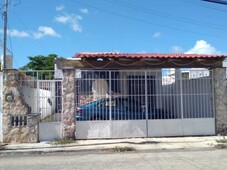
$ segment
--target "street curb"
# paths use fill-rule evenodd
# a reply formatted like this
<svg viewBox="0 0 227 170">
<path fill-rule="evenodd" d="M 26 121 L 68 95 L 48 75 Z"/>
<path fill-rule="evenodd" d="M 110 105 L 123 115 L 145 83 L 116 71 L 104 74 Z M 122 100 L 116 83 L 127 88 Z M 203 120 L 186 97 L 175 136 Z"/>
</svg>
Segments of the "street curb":
<svg viewBox="0 0 227 170">
<path fill-rule="evenodd" d="M 25 151 L 21 150 L 14 150 L 8 149 L 4 150 L 0 150 L 0 156 L 5 156 L 23 154 L 38 154 L 57 153 L 71 153 L 75 152 L 75 153 L 79 152 L 83 152 L 84 153 L 88 152 L 93 153 L 91 152 L 108 153 L 130 153 L 142 152 L 144 153 L 149 152 L 158 153 L 163 152 L 167 152 L 186 151 L 203 151 L 208 150 L 213 151 L 211 150 L 216 150 L 219 148 L 211 147 L 202 147 L 184 148 L 174 148 L 170 149 L 165 148 L 151 149 L 141 149 L 135 148 L 135 150 L 131 151 L 126 151 L 122 152 L 112 151 L 113 147 L 109 147 L 111 148 L 96 148 L 90 149 L 92 148 L 86 149 L 71 149 L 67 150 L 65 149 L 47 150 L 40 149 L 34 150 L 29 150 Z"/>
</svg>

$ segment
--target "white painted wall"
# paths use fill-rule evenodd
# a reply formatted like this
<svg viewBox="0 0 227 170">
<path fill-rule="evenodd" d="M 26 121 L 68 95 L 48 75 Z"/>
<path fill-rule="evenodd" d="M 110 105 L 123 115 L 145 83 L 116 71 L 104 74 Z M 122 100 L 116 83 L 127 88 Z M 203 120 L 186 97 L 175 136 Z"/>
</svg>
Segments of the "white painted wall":
<svg viewBox="0 0 227 170">
<path fill-rule="evenodd" d="M 165 85 L 162 86 L 162 95 L 163 93 L 162 101 L 164 108 L 170 112 L 175 115 L 181 115 L 183 109 L 184 118 L 193 118 L 197 116 L 195 115 L 201 115 L 199 116 L 204 117 L 204 115 L 209 115 L 207 116 L 212 117 L 212 100 L 211 85 L 211 81 L 209 78 L 203 77 L 202 78 L 192 79 L 184 79 L 182 82 L 182 90 L 183 94 L 181 97 L 180 90 L 181 86 L 180 85 L 180 81 L 178 78 L 173 84 Z M 183 102 L 183 106 L 182 108 L 181 102 L 181 98 Z M 175 94 L 173 95 L 167 95 L 169 94 Z"/>
<path fill-rule="evenodd" d="M 148 137 L 154 137 L 173 136 L 181 136 L 210 135 L 215 135 L 215 119 L 213 118 L 205 118 L 201 119 L 182 119 L 162 120 L 148 120 Z"/>
<path fill-rule="evenodd" d="M 55 98 L 51 92 L 52 91 L 47 90 L 32 88 L 25 86 L 22 87 L 22 92 L 24 95 L 25 102 L 31 107 L 31 112 L 34 113 L 41 113 L 41 118 L 43 118 L 54 113 L 55 102 Z M 51 106 L 48 102 L 48 98 L 50 98 L 52 104 Z"/>
<path fill-rule="evenodd" d="M 108 138 L 117 138 L 136 137 L 145 137 L 147 136 L 146 125 L 146 120 L 128 120 L 124 121 L 77 121 L 76 124 L 76 139 L 89 139 Z"/>
<path fill-rule="evenodd" d="M 13 56 L 11 54 L 7 54 L 5 60 L 6 61 L 5 68 L 10 69 L 14 68 L 13 67 Z M 1 57 L 1 62 L 2 60 L 1 64 L 1 68 L 5 67 L 4 66 L 3 54 Z"/>
<path fill-rule="evenodd" d="M 55 98 L 53 95 L 51 91 L 47 90 L 40 89 L 38 90 L 39 96 L 39 110 L 41 114 L 41 119 L 52 114 L 54 114 Z M 48 98 L 51 102 L 51 105 L 48 101 Z"/>
<path fill-rule="evenodd" d="M 25 86 L 23 86 L 22 89 L 22 94 L 23 92 L 25 102 L 31 107 L 31 112 L 34 113 L 39 113 L 38 106 L 38 90 L 36 88 L 32 88 Z"/>
<path fill-rule="evenodd" d="M 76 121 L 76 139 L 89 139 L 112 138 L 116 138 L 139 137 L 155 137 L 178 136 L 184 136 L 207 135 L 215 135 L 215 118 L 205 118 L 201 119 L 180 119 L 152 120 L 148 120 L 146 125 L 146 120 L 136 120 L 114 121 Z"/>
<path fill-rule="evenodd" d="M 62 137 L 62 126 L 61 122 L 48 122 L 46 123 L 40 123 L 39 126 L 39 140 L 42 141 L 49 141 L 59 139 L 63 138 Z"/>
</svg>

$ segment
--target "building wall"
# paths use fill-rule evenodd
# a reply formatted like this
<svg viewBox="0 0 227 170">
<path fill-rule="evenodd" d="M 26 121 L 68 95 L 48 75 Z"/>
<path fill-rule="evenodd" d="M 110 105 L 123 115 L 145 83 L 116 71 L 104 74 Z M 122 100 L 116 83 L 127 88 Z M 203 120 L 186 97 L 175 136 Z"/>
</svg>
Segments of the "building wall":
<svg viewBox="0 0 227 170">
<path fill-rule="evenodd" d="M 3 120 L 2 118 L 3 124 L 3 142 L 6 143 L 19 143 L 38 142 L 38 131 L 39 115 L 35 114 L 32 114 L 29 106 L 24 100 L 23 93 L 21 92 L 20 85 L 18 81 L 18 79 L 19 75 L 17 70 L 4 70 L 3 94 Z"/>
<path fill-rule="evenodd" d="M 3 103 L 3 97 L 2 99 L 3 95 L 3 90 L 2 92 L 3 88 L 3 75 L 1 71 L 0 73 L 0 142 L 4 141 L 3 140 L 2 129 L 3 128 L 2 123 L 2 121 L 3 107 L 2 103 L 3 105 L 2 101 Z"/>
<path fill-rule="evenodd" d="M 213 117 L 213 113 L 214 111 L 212 109 L 213 105 L 212 90 L 212 78 L 210 77 L 201 77 L 203 78 L 189 79 L 176 79 L 174 83 L 162 86 L 162 92 L 163 96 L 162 101 L 164 108 L 173 114 L 177 117 L 180 118 L 183 114 L 183 118 L 196 118 L 209 117 Z"/>
<path fill-rule="evenodd" d="M 31 112 L 34 113 L 40 113 L 41 115 L 41 119 L 42 119 L 52 114 L 54 114 L 55 102 L 55 100 L 54 91 L 39 89 L 35 88 L 31 88 L 27 86 L 23 86 L 22 88 L 22 92 L 24 96 L 25 101 L 31 108 Z M 51 102 L 51 105 L 49 101 L 48 103 L 48 98 Z M 54 83 L 53 83 L 50 85 L 54 85 Z"/>
<path fill-rule="evenodd" d="M 147 79 L 148 81 L 152 79 L 154 79 L 153 83 L 154 81 L 153 87 L 149 87 L 149 85 L 147 86 L 148 90 L 149 88 L 153 88 L 155 89 L 151 89 L 155 92 L 153 93 L 158 93 L 161 91 L 162 81 L 162 74 L 161 69 L 157 69 L 153 70 L 135 70 L 123 71 L 119 71 L 120 73 L 120 89 L 121 95 L 126 95 L 127 97 L 129 90 L 129 85 L 127 81 L 129 80 L 129 76 L 143 76 L 145 79 L 145 74 L 147 75 Z M 157 95 L 155 98 L 154 102 L 152 105 L 157 108 L 162 108 L 163 106 L 162 107 L 161 97 Z M 145 90 L 145 86 L 144 85 L 143 90 L 141 88 L 141 91 Z M 153 78 L 148 78 L 151 77 Z M 151 93 L 150 95 L 152 95 Z"/>
<path fill-rule="evenodd" d="M 217 134 L 226 135 L 227 135 L 227 87 L 226 72 L 226 68 L 217 68 L 215 69 L 214 70 L 214 96 L 215 102 L 214 100 L 216 115 L 216 122 Z"/>
</svg>

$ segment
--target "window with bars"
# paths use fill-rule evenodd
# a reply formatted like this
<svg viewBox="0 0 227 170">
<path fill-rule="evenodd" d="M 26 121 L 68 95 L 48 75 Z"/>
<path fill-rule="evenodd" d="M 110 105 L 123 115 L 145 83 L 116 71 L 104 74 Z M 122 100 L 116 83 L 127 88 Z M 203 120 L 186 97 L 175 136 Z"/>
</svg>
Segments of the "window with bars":
<svg viewBox="0 0 227 170">
<path fill-rule="evenodd" d="M 23 115 L 24 116 L 12 116 L 11 119 L 11 126 L 16 127 L 22 127 L 27 125 L 27 116 Z"/>
</svg>

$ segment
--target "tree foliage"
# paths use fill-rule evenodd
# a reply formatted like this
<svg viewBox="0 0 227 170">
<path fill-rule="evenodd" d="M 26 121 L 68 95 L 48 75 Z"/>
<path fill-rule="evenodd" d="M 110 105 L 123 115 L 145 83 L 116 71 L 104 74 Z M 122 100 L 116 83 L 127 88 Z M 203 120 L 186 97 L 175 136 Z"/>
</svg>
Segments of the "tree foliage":
<svg viewBox="0 0 227 170">
<path fill-rule="evenodd" d="M 32 56 L 34 57 L 30 56 L 28 58 L 30 61 L 24 66 L 19 69 L 23 70 L 30 70 L 28 71 L 37 70 L 54 70 L 54 60 L 58 58 L 60 58 L 55 54 L 51 54 L 47 56 L 40 55 L 34 56 Z"/>
<path fill-rule="evenodd" d="M 37 79 L 46 80 L 50 80 L 54 78 L 54 71 L 53 73 L 54 67 L 54 60 L 58 58 L 62 58 L 63 57 L 59 57 L 55 54 L 51 54 L 47 56 L 40 55 L 34 56 L 29 56 L 28 58 L 30 61 L 24 66 L 20 68 L 20 70 L 24 70 L 26 71 L 26 75 L 37 78 Z M 43 71 L 38 71 L 41 70 Z"/>
</svg>

